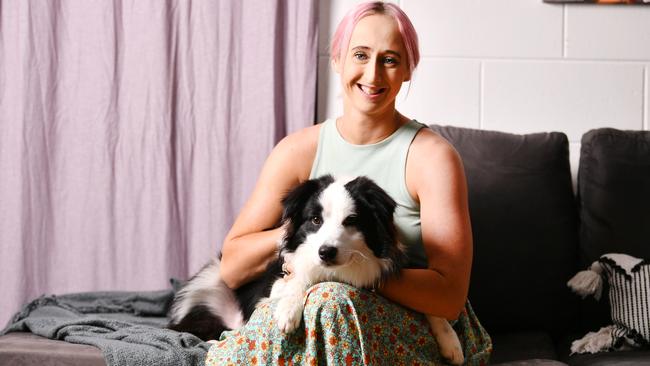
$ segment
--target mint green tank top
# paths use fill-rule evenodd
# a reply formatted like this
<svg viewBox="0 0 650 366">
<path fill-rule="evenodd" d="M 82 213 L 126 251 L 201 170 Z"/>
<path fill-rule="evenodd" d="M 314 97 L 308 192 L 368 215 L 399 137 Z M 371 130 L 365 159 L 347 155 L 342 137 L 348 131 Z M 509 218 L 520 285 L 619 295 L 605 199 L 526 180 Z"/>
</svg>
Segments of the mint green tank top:
<svg viewBox="0 0 650 366">
<path fill-rule="evenodd" d="M 428 264 L 422 242 L 420 212 L 420 207 L 412 198 L 407 190 L 405 178 L 407 154 L 410 146 L 415 136 L 420 129 L 427 126 L 414 120 L 409 121 L 384 140 L 373 144 L 363 145 L 355 145 L 348 142 L 341 136 L 336 126 L 336 119 L 329 119 L 323 122 L 319 134 L 319 138 L 316 156 L 311 169 L 310 178 L 316 178 L 326 174 L 331 174 L 335 176 L 366 176 L 373 180 L 381 187 L 396 201 L 397 205 L 394 217 L 399 240 L 408 247 L 409 259 L 411 268 L 426 268 Z"/>
</svg>

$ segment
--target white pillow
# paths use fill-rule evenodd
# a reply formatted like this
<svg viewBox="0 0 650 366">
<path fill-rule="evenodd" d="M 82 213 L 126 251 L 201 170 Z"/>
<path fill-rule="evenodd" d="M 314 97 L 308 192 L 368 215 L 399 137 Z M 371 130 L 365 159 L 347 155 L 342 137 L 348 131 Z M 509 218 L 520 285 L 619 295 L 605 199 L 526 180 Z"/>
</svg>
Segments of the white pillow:
<svg viewBox="0 0 650 366">
<path fill-rule="evenodd" d="M 581 339 L 574 342 L 571 348 L 573 353 L 594 353 L 600 351 L 633 347 L 637 348 L 650 346 L 650 261 L 623 254 L 610 253 L 602 256 L 592 264 L 589 270 L 580 272 L 569 281 L 568 285 L 577 293 L 584 296 L 592 294 L 599 300 L 602 289 L 602 279 L 607 279 L 609 286 L 609 295 L 611 311 L 611 317 L 613 325 L 603 328 L 596 333 L 590 333 Z"/>
</svg>

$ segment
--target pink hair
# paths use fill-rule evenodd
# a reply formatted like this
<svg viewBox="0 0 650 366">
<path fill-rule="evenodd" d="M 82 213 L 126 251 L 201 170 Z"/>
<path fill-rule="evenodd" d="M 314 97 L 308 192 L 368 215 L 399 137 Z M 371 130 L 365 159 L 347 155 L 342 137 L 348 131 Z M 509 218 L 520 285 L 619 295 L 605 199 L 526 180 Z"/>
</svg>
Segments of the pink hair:
<svg viewBox="0 0 650 366">
<path fill-rule="evenodd" d="M 351 9 L 344 17 L 339 24 L 334 34 L 331 44 L 330 50 L 332 59 L 343 59 L 346 55 L 352 33 L 358 22 L 364 17 L 375 14 L 383 14 L 391 16 L 397 23 L 406 50 L 409 72 L 412 74 L 419 62 L 420 58 L 418 37 L 414 27 L 406 14 L 395 4 L 378 1 L 362 3 Z"/>
</svg>

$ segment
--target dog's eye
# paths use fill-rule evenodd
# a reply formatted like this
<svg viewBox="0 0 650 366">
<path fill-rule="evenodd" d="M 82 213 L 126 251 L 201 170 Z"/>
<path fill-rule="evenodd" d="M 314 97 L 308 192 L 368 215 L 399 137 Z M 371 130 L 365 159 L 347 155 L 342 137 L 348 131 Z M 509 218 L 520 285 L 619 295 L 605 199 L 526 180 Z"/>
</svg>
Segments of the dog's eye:
<svg viewBox="0 0 650 366">
<path fill-rule="evenodd" d="M 319 216 L 315 216 L 311 218 L 312 225 L 313 224 L 318 226 L 322 224 L 322 220 Z"/>
<path fill-rule="evenodd" d="M 351 215 L 347 217 L 346 217 L 343 222 L 342 224 L 345 226 L 351 226 L 356 224 L 357 220 L 357 216 L 355 215 Z"/>
</svg>

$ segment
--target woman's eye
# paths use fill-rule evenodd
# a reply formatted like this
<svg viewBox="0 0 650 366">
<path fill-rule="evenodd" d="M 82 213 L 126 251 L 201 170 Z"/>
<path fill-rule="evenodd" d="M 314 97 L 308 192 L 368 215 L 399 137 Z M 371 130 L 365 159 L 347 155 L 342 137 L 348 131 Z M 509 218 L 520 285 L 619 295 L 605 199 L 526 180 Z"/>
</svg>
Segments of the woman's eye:
<svg viewBox="0 0 650 366">
<path fill-rule="evenodd" d="M 312 217 L 311 220 L 312 224 L 316 225 L 318 225 L 316 226 L 321 225 L 322 221 L 320 217 L 316 216 Z"/>
<path fill-rule="evenodd" d="M 385 58 L 384 59 L 384 63 L 390 65 L 396 65 L 398 63 L 396 59 L 389 57 Z"/>
<path fill-rule="evenodd" d="M 356 60 L 358 60 L 362 61 L 367 59 L 367 56 L 363 53 L 359 52 L 355 52 L 353 56 Z"/>
</svg>

